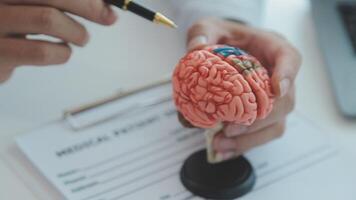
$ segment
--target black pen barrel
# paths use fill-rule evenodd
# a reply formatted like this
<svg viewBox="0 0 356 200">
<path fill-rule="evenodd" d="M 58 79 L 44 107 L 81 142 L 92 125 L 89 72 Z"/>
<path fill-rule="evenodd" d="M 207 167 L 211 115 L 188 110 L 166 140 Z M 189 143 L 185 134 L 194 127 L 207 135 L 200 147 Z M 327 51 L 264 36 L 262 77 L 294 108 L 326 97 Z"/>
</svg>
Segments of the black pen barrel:
<svg viewBox="0 0 356 200">
<path fill-rule="evenodd" d="M 128 10 L 151 21 L 154 21 L 156 13 L 136 3 L 131 1 L 127 6 L 127 10 Z"/>
<path fill-rule="evenodd" d="M 125 4 L 125 1 L 123 0 L 104 0 L 105 2 L 109 4 L 114 5 L 120 8 L 123 8 Z"/>
</svg>

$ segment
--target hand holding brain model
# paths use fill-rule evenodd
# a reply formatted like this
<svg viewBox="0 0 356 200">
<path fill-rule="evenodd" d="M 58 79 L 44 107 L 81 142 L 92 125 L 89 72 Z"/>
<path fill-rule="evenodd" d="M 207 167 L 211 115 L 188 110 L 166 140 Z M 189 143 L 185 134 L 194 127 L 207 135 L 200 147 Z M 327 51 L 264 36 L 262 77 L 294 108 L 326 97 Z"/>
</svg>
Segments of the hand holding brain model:
<svg viewBox="0 0 356 200">
<path fill-rule="evenodd" d="M 207 151 L 203 150 L 194 153 L 188 157 L 181 169 L 180 176 L 183 184 L 187 189 L 195 194 L 211 199 L 233 199 L 244 194 L 252 189 L 254 182 L 253 170 L 249 162 L 240 155 L 254 147 L 268 142 L 282 135 L 287 115 L 293 110 L 294 100 L 294 81 L 301 63 L 301 58 L 297 50 L 282 36 L 273 32 L 260 29 L 243 24 L 215 18 L 206 18 L 195 22 L 188 32 L 187 45 L 189 52 L 178 64 L 172 78 L 174 93 L 174 99 L 179 112 L 179 120 L 187 127 L 193 126 L 206 128 Z M 249 55 L 235 47 L 240 47 L 252 55 Z M 225 160 L 229 161 L 214 165 L 208 163 L 218 163 Z M 232 46 L 215 45 L 220 43 Z M 251 56 L 256 56 L 258 60 Z"/>
<path fill-rule="evenodd" d="M 250 125 L 257 119 L 264 119 L 271 111 L 273 106 L 274 96 L 272 92 L 270 79 L 267 71 L 256 58 L 246 53 L 242 50 L 234 47 L 223 45 L 207 46 L 203 49 L 191 52 L 181 59 L 174 72 L 173 77 L 174 100 L 178 110 L 183 116 L 187 120 L 194 126 L 202 128 L 213 128 L 212 138 L 221 128 L 222 123 L 231 123 L 245 125 Z"/>
</svg>

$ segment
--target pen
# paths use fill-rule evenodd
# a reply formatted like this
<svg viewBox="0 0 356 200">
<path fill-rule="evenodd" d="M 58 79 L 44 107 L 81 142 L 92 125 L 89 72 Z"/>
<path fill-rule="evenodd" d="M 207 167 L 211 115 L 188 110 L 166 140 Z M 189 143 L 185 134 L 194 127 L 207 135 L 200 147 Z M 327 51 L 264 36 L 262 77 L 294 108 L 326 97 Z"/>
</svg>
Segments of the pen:
<svg viewBox="0 0 356 200">
<path fill-rule="evenodd" d="M 161 13 L 152 11 L 136 3 L 131 0 L 105 0 L 106 3 L 114 5 L 124 10 L 127 10 L 132 12 L 144 18 L 154 22 L 158 24 L 162 24 L 173 28 L 177 28 L 176 24 L 171 20 L 162 14 Z"/>
</svg>

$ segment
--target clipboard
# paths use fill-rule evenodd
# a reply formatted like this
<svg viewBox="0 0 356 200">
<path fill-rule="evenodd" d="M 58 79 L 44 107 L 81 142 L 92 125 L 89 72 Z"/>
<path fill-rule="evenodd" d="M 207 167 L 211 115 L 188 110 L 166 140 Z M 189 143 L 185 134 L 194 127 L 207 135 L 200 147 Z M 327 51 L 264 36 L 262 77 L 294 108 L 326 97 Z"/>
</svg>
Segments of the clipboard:
<svg viewBox="0 0 356 200">
<path fill-rule="evenodd" d="M 30 190 L 33 194 L 34 199 L 43 200 L 61 200 L 66 199 L 41 173 L 28 159 L 18 147 L 13 138 L 20 135 L 22 133 L 9 137 L 5 139 L 3 149 L 0 149 L 0 159 L 2 159 L 7 167 L 22 181 L 24 187 Z M 78 119 L 83 114 L 94 111 L 100 107 L 112 103 L 141 92 L 147 90 L 163 85 L 171 83 L 170 77 L 166 76 L 159 80 L 147 85 L 129 90 L 125 92 L 121 91 L 118 93 L 102 99 L 64 111 L 62 118 L 56 121 L 50 122 L 41 126 L 57 123 L 63 123 L 75 133 L 100 124 L 117 117 L 122 117 L 134 108 L 131 107 L 120 112 L 108 113 L 110 114 L 83 123 Z M 156 100 L 151 100 L 149 99 L 138 104 L 134 104 L 135 107 L 149 107 L 164 101 L 171 101 L 171 96 Z"/>
<path fill-rule="evenodd" d="M 119 93 L 109 97 L 84 105 L 65 111 L 63 115 L 63 120 L 68 124 L 71 129 L 75 131 L 79 131 L 105 122 L 114 118 L 122 116 L 130 112 L 134 109 L 139 108 L 146 107 L 154 105 L 163 101 L 167 101 L 171 100 L 171 97 L 160 99 L 149 100 L 145 101 L 132 105 L 132 107 L 125 108 L 125 109 L 119 112 L 110 113 L 105 116 L 100 116 L 99 118 L 87 121 L 83 123 L 78 121 L 78 116 L 84 113 L 89 112 L 96 109 L 101 106 L 114 102 L 129 96 L 143 91 L 148 90 L 161 85 L 168 84 L 171 82 L 170 78 L 165 77 L 165 78 L 144 86 L 130 90 L 126 92 L 119 92 Z"/>
</svg>

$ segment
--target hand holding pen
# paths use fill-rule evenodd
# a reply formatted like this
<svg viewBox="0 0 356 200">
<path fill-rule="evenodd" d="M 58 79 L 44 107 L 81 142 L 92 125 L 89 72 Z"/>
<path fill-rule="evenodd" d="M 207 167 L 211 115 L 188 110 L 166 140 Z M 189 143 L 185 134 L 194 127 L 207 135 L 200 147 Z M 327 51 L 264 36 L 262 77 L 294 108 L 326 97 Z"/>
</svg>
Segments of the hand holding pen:
<svg viewBox="0 0 356 200">
<path fill-rule="evenodd" d="M 103 25 L 111 25 L 116 21 L 118 17 L 110 6 L 102 0 L 55 0 L 51 1 L 43 0 L 27 0 L 26 2 L 19 0 L 0 0 L 0 83 L 5 81 L 9 78 L 16 67 L 26 65 L 42 66 L 60 64 L 67 62 L 71 55 L 71 47 L 67 44 L 73 44 L 79 46 L 83 46 L 89 41 L 89 35 L 85 27 L 67 13 L 81 17 L 93 22 Z M 174 26 L 173 22 L 169 20 L 161 14 L 151 11 L 133 2 L 125 0 L 111 1 L 109 3 L 131 11 L 152 21 L 172 26 Z M 25 37 L 30 34 L 41 34 L 53 37 L 58 39 L 62 42 L 53 42 L 45 40 L 30 40 Z"/>
</svg>

